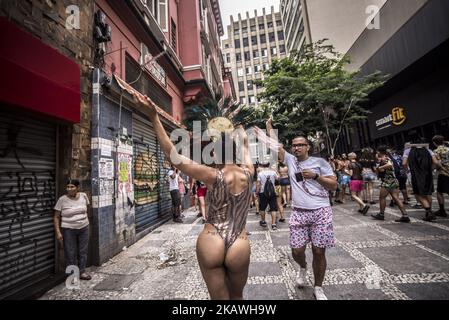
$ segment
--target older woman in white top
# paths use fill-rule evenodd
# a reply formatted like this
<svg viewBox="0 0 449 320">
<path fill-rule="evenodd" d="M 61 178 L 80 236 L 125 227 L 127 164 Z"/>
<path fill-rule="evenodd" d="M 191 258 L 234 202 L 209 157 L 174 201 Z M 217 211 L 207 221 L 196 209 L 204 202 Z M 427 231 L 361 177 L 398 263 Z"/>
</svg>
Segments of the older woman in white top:
<svg viewBox="0 0 449 320">
<path fill-rule="evenodd" d="M 67 266 L 78 266 L 81 280 L 90 280 L 92 277 L 85 272 L 88 250 L 89 228 L 88 211 L 90 203 L 86 194 L 79 191 L 79 180 L 68 180 L 66 187 L 67 194 L 60 197 L 54 208 L 54 225 L 57 240 L 63 245 L 66 262 Z"/>
</svg>

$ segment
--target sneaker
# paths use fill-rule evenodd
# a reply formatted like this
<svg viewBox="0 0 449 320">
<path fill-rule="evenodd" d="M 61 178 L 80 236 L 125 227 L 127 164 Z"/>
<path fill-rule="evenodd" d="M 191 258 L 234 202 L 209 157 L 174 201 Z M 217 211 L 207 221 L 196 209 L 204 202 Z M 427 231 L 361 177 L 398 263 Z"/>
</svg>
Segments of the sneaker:
<svg viewBox="0 0 449 320">
<path fill-rule="evenodd" d="M 418 204 L 413 205 L 412 208 L 417 209 L 422 209 L 423 208 L 422 205 L 417 203 Z"/>
<path fill-rule="evenodd" d="M 377 220 L 383 220 L 381 221 L 385 220 L 384 215 L 384 214 L 379 213 L 376 215 L 372 215 L 370 216 Z"/>
<path fill-rule="evenodd" d="M 257 212 L 255 212 L 256 215 L 260 215 L 259 214 L 258 210 Z"/>
<path fill-rule="evenodd" d="M 202 217 L 202 216 L 201 212 L 197 214 L 198 219 L 200 217 Z"/>
<path fill-rule="evenodd" d="M 407 216 L 403 216 L 400 218 L 395 220 L 395 222 L 402 223 L 410 223 L 410 218 Z"/>
<path fill-rule="evenodd" d="M 325 294 L 322 288 L 323 287 L 314 287 L 314 296 L 316 300 L 328 300 L 328 299 Z"/>
<path fill-rule="evenodd" d="M 365 215 L 367 214 L 370 208 L 369 204 L 368 206 L 367 204 L 361 211 L 362 214 Z"/>
<path fill-rule="evenodd" d="M 296 282 L 297 286 L 301 288 L 307 285 L 308 284 L 307 273 L 307 269 L 305 268 L 300 268 L 300 269 L 297 275 Z"/>
<path fill-rule="evenodd" d="M 447 218 L 448 216 L 446 211 L 445 210 L 443 211 L 439 210 L 433 214 L 435 214 L 435 216 Z"/>
<path fill-rule="evenodd" d="M 368 204 L 368 200 L 364 200 L 362 201 L 366 204 Z"/>
<path fill-rule="evenodd" d="M 178 223 L 183 223 L 183 220 L 179 218 L 175 218 L 177 219 L 173 219 L 173 222 Z"/>
<path fill-rule="evenodd" d="M 276 224 L 274 224 L 271 226 L 273 231 L 276 231 L 278 229 Z"/>
<path fill-rule="evenodd" d="M 392 200 L 389 205 L 389 207 L 393 208 L 394 206 L 395 208 L 395 204 Z"/>
<path fill-rule="evenodd" d="M 261 227 L 267 227 L 267 223 L 264 221 L 260 221 L 259 223 Z"/>
<path fill-rule="evenodd" d="M 286 220 L 283 218 L 278 220 L 280 221 L 278 222 L 285 223 Z"/>
</svg>

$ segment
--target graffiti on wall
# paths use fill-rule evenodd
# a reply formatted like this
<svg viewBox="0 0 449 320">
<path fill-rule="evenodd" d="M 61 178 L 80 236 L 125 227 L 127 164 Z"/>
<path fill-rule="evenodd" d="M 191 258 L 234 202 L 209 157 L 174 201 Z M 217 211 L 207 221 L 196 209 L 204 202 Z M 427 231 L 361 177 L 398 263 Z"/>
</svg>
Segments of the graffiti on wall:
<svg viewBox="0 0 449 320">
<path fill-rule="evenodd" d="M 27 232 L 28 226 L 38 221 L 45 221 L 52 231 L 53 207 L 55 203 L 55 172 L 50 170 L 41 172 L 31 171 L 10 172 L 0 171 L 0 220 L 5 227 L 0 233 L 0 238 L 3 239 L 0 249 L 0 260 L 9 264 L 7 271 L 3 273 L 0 279 L 0 287 L 7 280 L 7 276 L 23 274 L 30 272 L 36 269 L 37 261 L 37 248 L 40 241 L 37 234 L 31 235 Z M 10 255 L 11 250 L 17 253 L 13 255 Z"/>
<path fill-rule="evenodd" d="M 115 222 L 117 234 L 121 232 L 134 222 L 134 190 L 132 172 L 132 166 L 133 158 L 132 154 L 118 152 L 117 155 L 117 168 L 116 166 L 118 181 L 118 192 L 116 200 Z"/>
<path fill-rule="evenodd" d="M 159 201 L 159 186 L 158 163 L 158 159 L 155 153 L 153 153 L 148 150 L 137 153 L 137 154 L 134 164 L 134 190 L 135 200 L 137 205 L 144 205 Z"/>
</svg>

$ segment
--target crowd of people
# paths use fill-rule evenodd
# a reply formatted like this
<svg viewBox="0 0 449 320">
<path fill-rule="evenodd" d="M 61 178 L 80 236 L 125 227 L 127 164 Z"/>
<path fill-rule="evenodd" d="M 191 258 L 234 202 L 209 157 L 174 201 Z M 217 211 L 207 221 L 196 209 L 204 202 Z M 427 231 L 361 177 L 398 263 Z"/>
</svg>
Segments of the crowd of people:
<svg viewBox="0 0 449 320">
<path fill-rule="evenodd" d="M 408 216 L 406 206 L 415 209 L 423 208 L 425 212 L 423 220 L 429 222 L 435 221 L 438 217 L 448 217 L 444 205 L 444 194 L 449 194 L 449 147 L 443 136 L 437 135 L 432 140 L 432 145 L 421 138 L 416 131 L 410 131 L 409 136 L 409 143 L 405 144 L 401 153 L 400 147 L 378 146 L 375 150 L 371 148 L 364 148 L 359 156 L 355 153 L 345 154 L 327 158 L 338 180 L 338 187 L 335 193 L 331 192 L 330 196 L 332 205 L 345 203 L 348 197 L 358 204 L 360 214 L 366 215 L 376 201 L 374 197 L 374 191 L 377 185 L 379 189 L 378 199 L 380 211 L 371 215 L 375 219 L 384 220 L 388 197 L 390 197 L 390 207 L 397 207 L 403 215 L 395 222 L 409 223 L 410 219 Z M 432 212 L 432 205 L 434 190 L 434 179 L 437 175 L 437 199 L 439 206 L 439 210 Z M 414 196 L 416 203 L 412 205 L 410 195 Z M 375 187 L 374 181 L 379 182 Z M 430 149 L 434 147 L 434 152 Z"/>
</svg>

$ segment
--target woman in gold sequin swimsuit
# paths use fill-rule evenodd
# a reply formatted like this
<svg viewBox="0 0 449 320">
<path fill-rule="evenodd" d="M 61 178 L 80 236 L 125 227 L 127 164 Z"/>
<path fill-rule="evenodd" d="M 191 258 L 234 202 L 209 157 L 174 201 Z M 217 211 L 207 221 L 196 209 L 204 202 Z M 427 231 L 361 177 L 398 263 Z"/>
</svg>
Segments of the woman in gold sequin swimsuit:
<svg viewBox="0 0 449 320">
<path fill-rule="evenodd" d="M 215 147 L 220 147 L 222 152 L 214 152 L 216 163 L 222 163 L 217 168 L 201 165 L 177 153 L 173 144 L 164 129 L 159 119 L 155 105 L 149 98 L 134 94 L 137 103 L 136 107 L 151 120 L 162 150 L 174 166 L 192 178 L 203 181 L 207 187 L 207 222 L 198 238 L 196 248 L 197 256 L 200 268 L 210 294 L 211 299 L 218 300 L 230 299 L 235 300 L 243 299 L 243 290 L 247 281 L 250 256 L 250 247 L 246 232 L 246 220 L 252 194 L 252 178 L 254 171 L 248 148 L 248 139 L 242 127 L 234 138 L 238 137 L 242 144 L 242 166 L 237 165 L 235 156 L 236 146 L 233 142 L 233 159 L 218 159 L 218 154 L 227 155 L 224 151 L 225 136 L 216 142 Z"/>
</svg>

